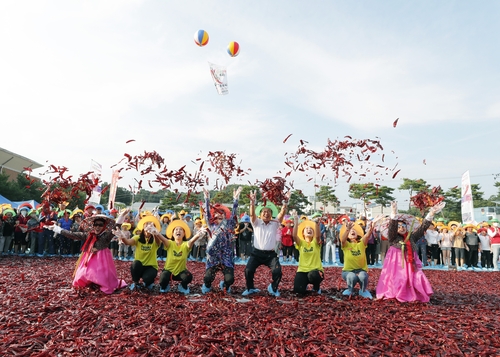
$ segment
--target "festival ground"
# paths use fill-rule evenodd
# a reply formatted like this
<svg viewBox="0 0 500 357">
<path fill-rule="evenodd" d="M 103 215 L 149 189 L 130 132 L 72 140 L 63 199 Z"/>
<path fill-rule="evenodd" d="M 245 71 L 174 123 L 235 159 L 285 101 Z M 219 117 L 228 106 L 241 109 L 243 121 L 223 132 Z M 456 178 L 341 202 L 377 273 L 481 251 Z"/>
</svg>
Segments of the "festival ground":
<svg viewBox="0 0 500 357">
<path fill-rule="evenodd" d="M 205 268 L 203 263 L 188 262 L 188 267 L 194 276 L 190 295 L 185 296 L 176 292 L 175 284 L 171 293 L 140 291 L 131 292 L 126 288 L 108 296 L 95 289 L 74 290 L 71 286 L 71 278 L 76 258 L 50 258 L 44 259 L 8 256 L 0 258 L 0 348 L 3 356 L 17 355 L 28 356 L 150 356 L 154 355 L 197 356 L 231 356 L 235 355 L 290 356 L 487 356 L 500 355 L 500 290 L 498 286 L 500 274 L 496 272 L 463 272 L 436 270 L 425 270 L 435 293 L 428 304 L 366 299 L 356 296 L 350 299 L 341 294 L 346 285 L 340 278 L 342 268 L 326 267 L 321 296 L 311 293 L 301 298 L 291 292 L 296 266 L 284 266 L 279 298 L 269 296 L 265 290 L 271 279 L 269 269 L 263 265 L 257 270 L 255 281 L 261 293 L 246 299 L 240 295 L 245 288 L 244 266 L 237 264 L 232 294 L 224 294 L 217 288 L 219 280 L 215 280 L 212 294 L 201 295 L 201 286 Z M 130 282 L 130 262 L 116 261 L 119 276 Z M 369 289 L 374 296 L 380 269 L 371 269 Z"/>
</svg>

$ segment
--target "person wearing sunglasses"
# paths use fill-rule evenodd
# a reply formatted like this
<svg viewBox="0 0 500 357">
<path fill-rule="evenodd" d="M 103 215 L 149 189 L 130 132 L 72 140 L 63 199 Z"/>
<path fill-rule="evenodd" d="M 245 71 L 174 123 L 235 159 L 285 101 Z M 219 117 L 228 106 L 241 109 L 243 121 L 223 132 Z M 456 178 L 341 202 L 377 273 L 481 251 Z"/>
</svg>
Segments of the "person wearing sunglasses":
<svg viewBox="0 0 500 357">
<path fill-rule="evenodd" d="M 111 294 L 116 290 L 127 286 L 126 282 L 118 277 L 112 254 L 109 248 L 110 242 L 114 235 L 112 232 L 116 224 L 121 224 L 127 212 L 126 210 L 118 217 L 117 221 L 105 215 L 96 215 L 86 218 L 82 223 L 80 227 L 81 231 L 74 232 L 63 229 L 57 225 L 45 226 L 44 228 L 71 239 L 84 241 L 81 254 L 76 264 L 76 268 L 72 285 L 77 288 L 87 287 L 97 285 L 101 291 L 107 294 Z"/>
<path fill-rule="evenodd" d="M 204 188 L 205 207 L 206 220 L 209 225 L 211 236 L 208 241 L 206 251 L 207 256 L 206 269 L 204 280 L 202 287 L 202 293 L 205 294 L 211 291 L 211 286 L 219 269 L 223 275 L 223 279 L 219 284 L 220 289 L 230 293 L 230 287 L 234 282 L 234 251 L 232 243 L 233 239 L 233 233 L 237 223 L 238 200 L 243 187 L 239 187 L 233 191 L 233 206 L 229 217 L 226 216 L 226 211 L 216 206 L 210 209 L 210 195 L 208 190 Z"/>
<path fill-rule="evenodd" d="M 378 299 L 390 299 L 394 298 L 401 302 L 409 302 L 414 301 L 429 302 L 433 291 L 430 283 L 422 270 L 422 263 L 418 256 L 417 251 L 416 240 L 423 235 L 425 231 L 429 228 L 435 215 L 441 211 L 445 206 L 444 202 L 439 203 L 430 208 L 429 212 L 420 225 L 414 216 L 398 214 L 397 203 L 392 201 L 390 220 L 388 224 L 388 236 L 390 247 L 387 253 L 377 286 L 376 291 L 376 295 Z"/>
</svg>

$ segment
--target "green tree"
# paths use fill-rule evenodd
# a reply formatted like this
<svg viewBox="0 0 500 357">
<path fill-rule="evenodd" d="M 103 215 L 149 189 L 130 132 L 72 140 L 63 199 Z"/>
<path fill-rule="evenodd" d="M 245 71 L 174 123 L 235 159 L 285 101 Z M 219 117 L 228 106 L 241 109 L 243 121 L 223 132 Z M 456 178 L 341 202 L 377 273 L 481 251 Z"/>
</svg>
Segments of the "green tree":
<svg viewBox="0 0 500 357">
<path fill-rule="evenodd" d="M 457 185 L 444 193 L 446 205 L 444 209 L 442 214 L 445 219 L 452 220 L 461 221 L 461 200 L 462 196 L 461 189 Z M 479 184 L 471 184 L 471 190 L 473 202 L 474 207 L 486 207 L 496 205 L 490 200 L 485 200 L 483 196 L 484 192 L 480 191 L 481 189 Z"/>
<path fill-rule="evenodd" d="M 338 198 L 335 194 L 335 190 L 330 186 L 320 186 L 320 187 L 318 191 L 315 196 L 318 201 L 322 203 L 325 208 L 330 204 L 334 206 L 339 206 L 340 202 Z"/>
<path fill-rule="evenodd" d="M 352 198 L 359 199 L 363 202 L 365 214 L 366 217 L 366 209 L 367 205 L 374 201 L 380 204 L 384 207 L 390 202 L 395 199 L 391 195 L 394 189 L 390 188 L 386 186 L 377 187 L 374 183 L 368 183 L 364 184 L 351 184 L 349 188 L 349 196 Z"/>
<path fill-rule="evenodd" d="M 12 201 L 18 201 L 22 200 L 22 196 L 23 194 L 19 188 L 17 182 L 13 181 L 9 181 L 9 176 L 5 174 L 1 173 L 3 174 L 0 174 L 0 194 L 6 198 Z"/>
<path fill-rule="evenodd" d="M 407 178 L 403 178 L 403 183 L 399 186 L 398 190 L 405 190 L 409 191 L 409 195 L 410 199 L 412 197 L 414 193 L 421 191 L 427 191 L 429 188 L 429 186 L 425 180 L 421 179 L 412 180 Z M 411 208 L 411 200 L 409 200 L 409 211 Z"/>
<path fill-rule="evenodd" d="M 299 215 L 307 213 L 306 212 L 306 207 L 310 205 L 311 205 L 311 203 L 303 193 L 301 190 L 294 190 L 291 194 L 288 207 L 289 211 L 293 209 L 295 209 Z"/>
<path fill-rule="evenodd" d="M 375 202 L 383 207 L 382 210 L 382 214 L 383 212 L 383 208 L 390 206 L 391 202 L 395 200 L 395 196 L 392 196 L 394 189 L 390 187 L 386 186 L 379 186 L 375 193 L 377 195 L 374 199 Z"/>
</svg>

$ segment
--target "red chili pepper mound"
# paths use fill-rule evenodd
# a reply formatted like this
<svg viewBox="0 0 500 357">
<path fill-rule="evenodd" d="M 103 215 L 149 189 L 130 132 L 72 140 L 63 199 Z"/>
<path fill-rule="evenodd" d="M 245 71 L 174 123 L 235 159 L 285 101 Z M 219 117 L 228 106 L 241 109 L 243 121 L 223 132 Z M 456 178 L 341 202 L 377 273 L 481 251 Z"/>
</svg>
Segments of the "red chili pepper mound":
<svg viewBox="0 0 500 357">
<path fill-rule="evenodd" d="M 189 262 L 187 267 L 194 275 L 190 295 L 186 296 L 176 293 L 176 282 L 170 293 L 138 291 L 132 293 L 126 288 L 111 295 L 105 295 L 97 289 L 86 288 L 77 291 L 71 287 L 71 278 L 76 258 L 51 258 L 1 257 L 0 262 L 0 349 L 2 356 L 18 355 L 25 356 L 151 356 L 155 355 L 178 356 L 286 356 L 492 356 L 500 354 L 500 336 L 498 332 L 500 317 L 500 290 L 498 286 L 499 273 L 493 272 L 424 271 L 436 292 L 429 303 L 401 303 L 391 300 L 367 300 L 356 296 L 350 299 L 341 296 L 346 284 L 341 280 L 341 268 L 326 268 L 322 296 L 311 293 L 301 298 L 292 293 L 296 266 L 284 266 L 279 298 L 268 296 L 266 289 L 271 280 L 270 270 L 262 265 L 257 271 L 254 284 L 263 292 L 244 300 L 240 293 L 245 289 L 244 266 L 236 265 L 233 292 L 227 295 L 219 291 L 218 284 L 222 276 L 218 273 L 211 294 L 200 295 L 205 269 L 205 264 Z M 130 262 L 116 261 L 118 275 L 130 282 Z M 380 271 L 371 268 L 369 289 L 374 294 Z"/>
</svg>

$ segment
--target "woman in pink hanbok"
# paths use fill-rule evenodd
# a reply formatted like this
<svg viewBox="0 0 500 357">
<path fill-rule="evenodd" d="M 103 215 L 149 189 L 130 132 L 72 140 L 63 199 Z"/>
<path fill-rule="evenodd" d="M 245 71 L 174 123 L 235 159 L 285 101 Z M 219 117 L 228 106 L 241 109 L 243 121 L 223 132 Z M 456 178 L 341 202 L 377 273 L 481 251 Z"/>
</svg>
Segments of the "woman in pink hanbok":
<svg viewBox="0 0 500 357">
<path fill-rule="evenodd" d="M 416 218 L 412 216 L 404 214 L 397 215 L 397 203 L 393 202 L 391 206 L 392 210 L 390 220 L 386 222 L 388 238 L 390 246 L 385 258 L 381 274 L 376 289 L 376 295 L 378 299 L 390 299 L 394 298 L 401 302 L 409 302 L 414 301 L 425 302 L 429 302 L 430 297 L 433 293 L 430 283 L 422 271 L 422 263 L 418 257 L 416 244 L 416 240 L 423 235 L 430 225 L 435 214 L 441 211 L 445 204 L 440 203 L 432 207 L 424 220 L 420 224 Z"/>
<path fill-rule="evenodd" d="M 80 240 L 84 241 L 80 257 L 77 262 L 72 285 L 77 288 L 89 286 L 93 284 L 99 286 L 100 290 L 107 294 L 111 294 L 116 290 L 127 286 L 124 280 L 118 279 L 117 273 L 112 254 L 109 248 L 110 241 L 114 236 L 112 232 L 116 224 L 115 220 L 105 215 L 95 215 L 85 219 L 79 228 L 85 232 L 74 232 L 62 229 L 58 226 L 45 226 L 46 229 L 52 230 L 56 233 L 75 240 Z M 118 223 L 122 217 L 120 216 L 117 221 Z"/>
</svg>

